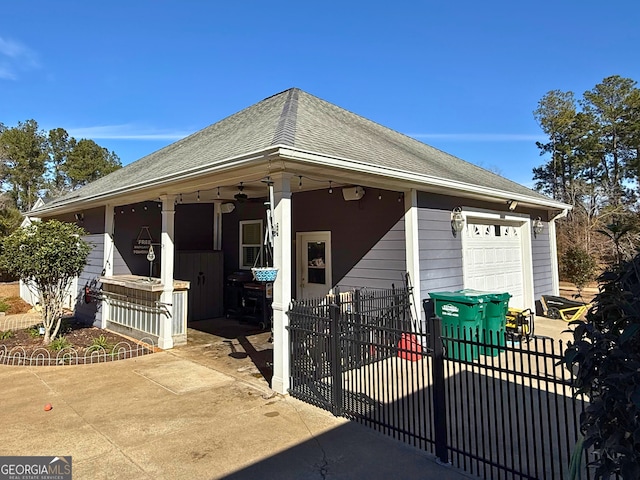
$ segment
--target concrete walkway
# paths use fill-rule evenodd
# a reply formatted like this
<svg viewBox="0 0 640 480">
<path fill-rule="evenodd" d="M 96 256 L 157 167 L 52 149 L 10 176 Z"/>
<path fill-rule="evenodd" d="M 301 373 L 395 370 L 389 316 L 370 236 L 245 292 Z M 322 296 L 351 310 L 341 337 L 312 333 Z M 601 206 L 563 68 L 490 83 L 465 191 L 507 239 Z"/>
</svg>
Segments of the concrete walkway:
<svg viewBox="0 0 640 480">
<path fill-rule="evenodd" d="M 2 429 L 0 455 L 72 455 L 74 480 L 118 478 L 163 479 L 377 479 L 430 479 L 448 480 L 473 478 L 453 468 L 438 465 L 432 456 L 368 429 L 291 398 L 272 395 L 263 379 L 243 367 L 229 367 L 227 358 L 220 358 L 225 368 L 216 369 L 215 358 L 202 356 L 202 346 L 192 345 L 139 358 L 105 364 L 59 367 L 22 367 L 0 366 L 0 424 Z M 220 357 L 241 357 L 236 351 Z M 43 411 L 46 403 L 54 405 L 52 411 Z M 228 342 L 222 338 L 209 343 Z"/>
</svg>

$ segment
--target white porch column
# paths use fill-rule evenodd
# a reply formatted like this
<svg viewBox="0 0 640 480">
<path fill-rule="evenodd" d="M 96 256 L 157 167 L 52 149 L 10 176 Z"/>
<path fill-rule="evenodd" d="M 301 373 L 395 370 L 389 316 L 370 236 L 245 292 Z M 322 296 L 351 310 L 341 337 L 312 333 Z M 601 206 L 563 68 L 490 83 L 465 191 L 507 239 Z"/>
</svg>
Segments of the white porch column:
<svg viewBox="0 0 640 480">
<path fill-rule="evenodd" d="M 421 298 L 420 254 L 419 245 L 418 193 L 416 189 L 414 189 L 404 194 L 405 208 L 405 214 L 404 218 L 405 222 L 406 260 L 406 269 L 409 274 L 413 287 L 412 298 L 412 302 L 414 306 L 414 313 L 417 319 L 421 319 L 423 316 Z"/>
<path fill-rule="evenodd" d="M 114 208 L 113 204 L 106 204 L 105 209 L 104 238 L 103 245 L 103 271 L 101 272 L 102 276 L 113 276 L 114 242 Z M 101 301 L 99 327 L 104 329 L 107 328 L 107 320 L 109 307 L 106 298 Z"/>
<path fill-rule="evenodd" d="M 172 303 L 173 299 L 174 252 L 174 235 L 175 213 L 175 195 L 162 195 L 162 221 L 161 244 L 161 282 L 164 288 L 160 300 L 166 309 L 166 315 L 161 316 L 160 334 L 158 341 L 158 346 L 163 349 L 168 349 L 173 347 L 172 331 L 173 309 Z"/>
<path fill-rule="evenodd" d="M 273 177 L 274 183 L 274 225 L 278 232 L 274 239 L 274 265 L 278 270 L 277 278 L 274 283 L 272 304 L 273 312 L 273 368 L 272 389 L 281 394 L 286 394 L 289 387 L 290 368 L 289 333 L 287 329 L 289 322 L 287 311 L 291 300 L 292 258 L 292 232 L 290 174 L 280 174 Z"/>
</svg>

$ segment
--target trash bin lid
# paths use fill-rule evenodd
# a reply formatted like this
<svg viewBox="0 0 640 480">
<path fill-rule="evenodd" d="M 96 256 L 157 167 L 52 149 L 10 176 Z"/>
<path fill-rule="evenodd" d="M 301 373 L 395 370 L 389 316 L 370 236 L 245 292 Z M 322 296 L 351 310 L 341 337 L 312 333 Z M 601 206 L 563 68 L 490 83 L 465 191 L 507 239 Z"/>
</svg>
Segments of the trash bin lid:
<svg viewBox="0 0 640 480">
<path fill-rule="evenodd" d="M 483 291 L 472 289 L 463 289 L 455 292 L 466 296 L 473 297 L 483 297 L 487 301 L 497 301 L 501 302 L 509 299 L 513 296 L 507 292 L 495 292 Z"/>
<path fill-rule="evenodd" d="M 484 303 L 485 299 L 483 296 L 477 295 L 466 295 L 462 293 L 458 292 L 429 292 L 429 296 L 435 300 L 454 302 L 466 304 L 473 304 Z"/>
</svg>

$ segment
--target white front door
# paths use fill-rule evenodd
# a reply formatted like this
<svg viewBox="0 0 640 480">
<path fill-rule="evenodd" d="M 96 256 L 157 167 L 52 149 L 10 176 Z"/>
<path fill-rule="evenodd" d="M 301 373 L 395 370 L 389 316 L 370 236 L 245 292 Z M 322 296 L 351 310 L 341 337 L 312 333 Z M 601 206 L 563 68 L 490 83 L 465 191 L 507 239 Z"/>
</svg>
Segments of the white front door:
<svg viewBox="0 0 640 480">
<path fill-rule="evenodd" d="M 297 280 L 296 296 L 298 300 L 323 297 L 328 294 L 332 286 L 331 259 L 331 232 L 326 231 L 322 232 L 300 232 L 296 234 L 297 256 L 296 254 Z"/>
<path fill-rule="evenodd" d="M 521 238 L 521 229 L 518 225 L 479 223 L 468 223 L 463 240 L 463 255 L 464 287 L 479 290 L 503 293 L 508 292 L 512 296 L 509 302 L 509 306 L 520 308 L 525 308 L 525 297 L 523 259 L 523 248 Z"/>
</svg>

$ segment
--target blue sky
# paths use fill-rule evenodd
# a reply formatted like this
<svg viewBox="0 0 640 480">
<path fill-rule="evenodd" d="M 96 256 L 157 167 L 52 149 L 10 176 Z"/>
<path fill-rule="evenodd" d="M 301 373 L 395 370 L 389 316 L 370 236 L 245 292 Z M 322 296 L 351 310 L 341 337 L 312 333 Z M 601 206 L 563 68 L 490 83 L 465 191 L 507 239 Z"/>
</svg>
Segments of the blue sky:
<svg viewBox="0 0 640 480">
<path fill-rule="evenodd" d="M 325 100 L 526 185 L 531 185 L 532 168 L 544 162 L 534 142 L 545 139 L 532 114 L 542 96 L 551 89 L 572 90 L 578 97 L 611 74 L 640 80 L 640 7 L 630 0 L 534 1 L 355 1 L 293 2 L 177 0 L 79 1 L 23 0 L 3 3 L 0 19 L 0 121 L 9 127 L 32 117 L 45 129 L 61 127 L 77 138 L 90 138 L 118 154 L 124 165 L 289 87 L 298 87 Z"/>
</svg>

